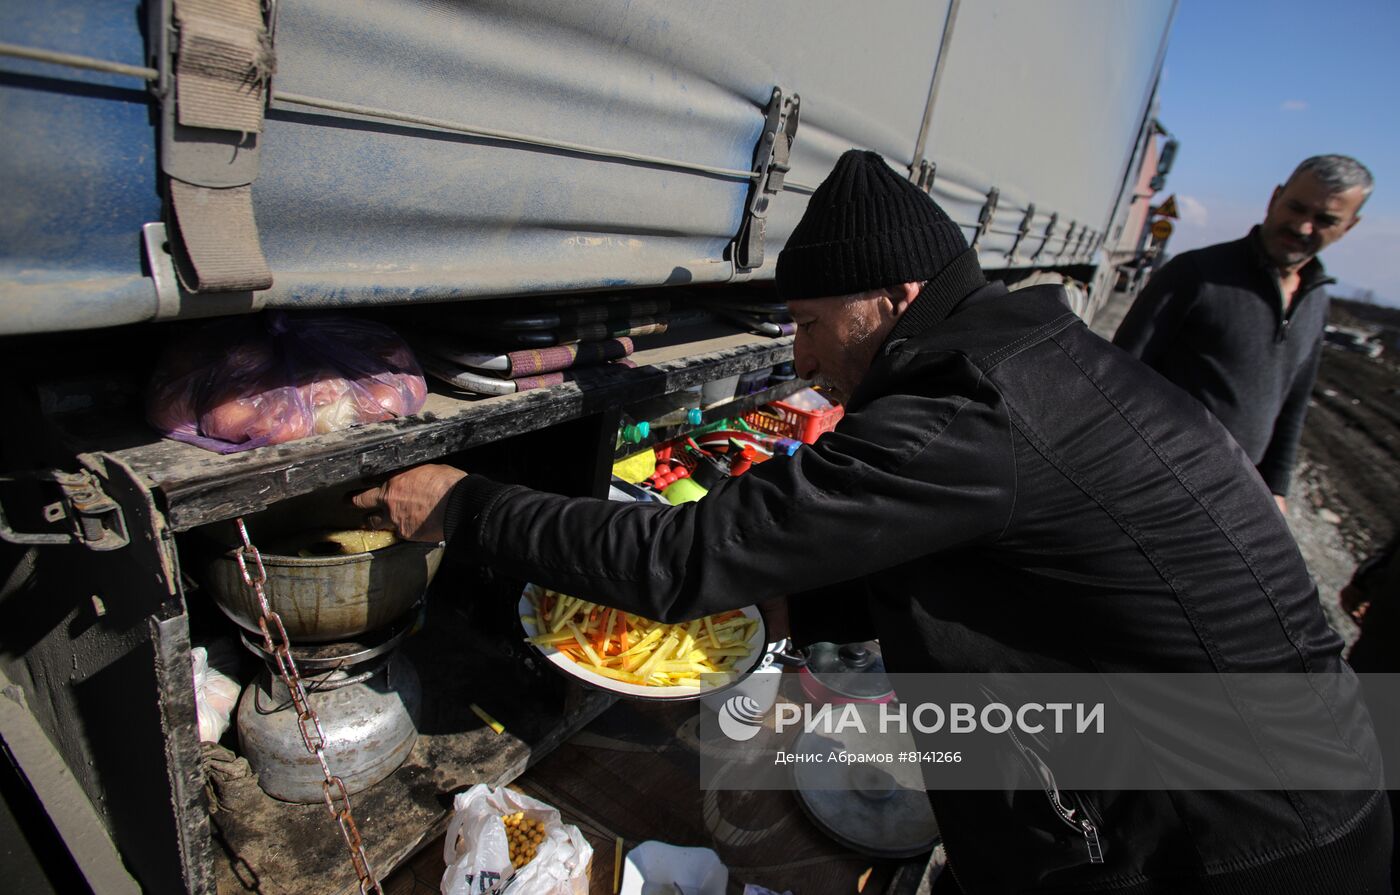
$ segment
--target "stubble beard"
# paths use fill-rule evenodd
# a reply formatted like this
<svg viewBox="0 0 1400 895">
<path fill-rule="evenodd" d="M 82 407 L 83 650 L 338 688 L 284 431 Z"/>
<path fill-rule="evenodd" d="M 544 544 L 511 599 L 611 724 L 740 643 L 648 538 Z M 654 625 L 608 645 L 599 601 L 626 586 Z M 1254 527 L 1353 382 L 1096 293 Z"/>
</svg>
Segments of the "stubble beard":
<svg viewBox="0 0 1400 895">
<path fill-rule="evenodd" d="M 1300 239 L 1294 244 L 1301 243 L 1302 247 L 1293 247 L 1284 243 L 1284 238 L 1288 231 L 1281 227 L 1275 227 L 1266 236 L 1265 244 L 1272 263 L 1280 269 L 1290 269 L 1303 266 L 1317 254 L 1317 247 L 1311 242 L 1305 239 Z"/>
<path fill-rule="evenodd" d="M 816 383 L 842 401 L 848 400 L 868 370 L 878 349 L 879 327 L 877 322 L 861 312 L 862 308 L 857 299 L 846 306 L 847 330 L 846 346 L 839 368 L 831 374 L 822 374 L 815 379 Z"/>
</svg>

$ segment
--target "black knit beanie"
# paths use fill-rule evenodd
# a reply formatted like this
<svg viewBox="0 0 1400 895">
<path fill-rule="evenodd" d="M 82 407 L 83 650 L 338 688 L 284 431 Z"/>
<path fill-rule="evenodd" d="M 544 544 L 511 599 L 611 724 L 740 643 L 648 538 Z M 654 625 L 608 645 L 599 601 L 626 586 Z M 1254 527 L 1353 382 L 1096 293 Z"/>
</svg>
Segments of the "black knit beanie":
<svg viewBox="0 0 1400 895">
<path fill-rule="evenodd" d="M 805 212 L 779 256 L 776 267 L 776 284 L 780 298 L 788 300 L 851 294 L 908 282 L 921 282 L 933 278 L 968 247 L 961 230 L 932 198 L 890 168 L 878 153 L 852 150 L 843 154 L 833 170 L 812 195 Z"/>
</svg>

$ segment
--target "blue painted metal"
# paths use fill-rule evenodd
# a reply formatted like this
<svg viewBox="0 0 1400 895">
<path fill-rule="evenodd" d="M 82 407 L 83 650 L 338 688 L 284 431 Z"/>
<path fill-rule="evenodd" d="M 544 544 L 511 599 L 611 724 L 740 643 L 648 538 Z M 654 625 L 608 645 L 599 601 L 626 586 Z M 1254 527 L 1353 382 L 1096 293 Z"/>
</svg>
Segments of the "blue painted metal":
<svg viewBox="0 0 1400 895">
<path fill-rule="evenodd" d="M 140 225 L 160 217 L 151 111 L 145 84 L 137 79 L 12 59 L 0 60 L 0 119 L 7 135 L 0 147 L 0 332 L 103 326 L 145 318 L 154 313 L 155 295 L 141 273 Z M 47 3 L 40 0 L 7 3 L 4 12 L 7 40 L 41 48 L 91 56 L 134 65 L 146 65 L 137 3 Z"/>
<path fill-rule="evenodd" d="M 732 169 L 749 169 L 772 87 L 801 94 L 803 108 L 788 184 L 816 184 L 851 145 L 876 149 L 898 168 L 909 163 L 920 127 L 948 0 L 891 0 L 874 5 L 832 0 L 697 0 L 684 4 L 655 0 L 483 0 L 466 5 L 394 0 L 281 0 L 276 34 L 278 91 Z M 788 188 L 770 206 L 764 267 L 738 277 L 724 254 L 740 223 L 748 183 L 728 177 L 479 138 L 273 101 L 268 113 L 253 198 L 262 246 L 276 280 L 272 289 L 236 299 L 181 295 L 178 315 L 197 316 L 264 307 L 348 307 L 771 277 L 778 251 L 807 204 L 804 191 Z M 1155 74 L 1149 47 L 1161 41 L 1172 0 L 1150 0 L 1126 9 L 1116 0 L 1087 0 L 1072 7 L 989 3 L 966 5 L 958 21 L 925 155 L 940 165 L 934 193 L 956 219 L 973 224 L 988 188 L 999 187 L 1003 201 L 981 248 L 1003 258 L 1029 202 L 1037 204 L 1034 233 L 1052 213 L 1105 230 L 1144 96 Z M 99 327 L 148 320 L 156 315 L 155 290 L 143 267 L 140 226 L 160 218 L 155 104 L 139 80 L 0 57 L 0 114 L 9 135 L 0 147 L 0 333 Z M 145 66 L 141 5 L 113 0 L 12 0 L 6 6 L 6 41 Z"/>
</svg>

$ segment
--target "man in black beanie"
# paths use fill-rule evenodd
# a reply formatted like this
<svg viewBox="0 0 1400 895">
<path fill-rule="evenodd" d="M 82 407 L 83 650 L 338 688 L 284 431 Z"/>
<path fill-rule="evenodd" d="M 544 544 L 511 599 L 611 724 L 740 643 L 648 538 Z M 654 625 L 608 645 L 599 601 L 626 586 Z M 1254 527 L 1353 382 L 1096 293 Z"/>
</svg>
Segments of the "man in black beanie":
<svg viewBox="0 0 1400 895">
<path fill-rule="evenodd" d="M 790 594 L 795 615 L 816 589 L 844 582 L 864 605 L 891 672 L 1303 672 L 1319 684 L 1288 704 L 1289 718 L 1309 734 L 1298 741 L 1243 704 L 1227 719 L 1240 765 L 1263 770 L 1271 784 L 1253 789 L 1060 791 L 1047 769 L 1004 791 L 930 791 L 955 879 L 967 892 L 1226 893 L 1381 893 L 1387 889 L 1392 817 L 1376 784 L 1381 762 L 1370 723 L 1295 544 L 1245 455 L 1202 406 L 1087 330 L 1050 285 L 1012 292 L 985 279 L 958 229 L 937 205 L 873 153 L 848 152 L 815 194 L 777 263 L 777 287 L 799 323 L 794 349 L 800 374 L 826 378 L 849 395 L 842 423 L 815 443 L 718 485 L 701 501 L 671 508 L 559 497 L 439 466 L 419 467 L 356 497 L 356 503 L 410 539 L 449 539 L 449 552 L 507 574 L 647 617 L 677 622 Z M 1183 730 L 1133 718 L 1134 758 L 1164 772 L 1226 748 L 1213 727 Z M 1325 790 L 1303 786 L 1319 754 L 1363 788 Z M 843 614 L 845 640 L 864 639 Z"/>
<path fill-rule="evenodd" d="M 801 377 L 815 380 L 848 399 L 899 319 L 935 276 L 941 274 L 933 291 L 924 295 L 908 328 L 933 315 L 946 314 L 953 304 L 987 283 L 959 228 L 932 199 L 895 174 L 877 153 L 854 151 L 847 152 L 809 200 L 808 208 L 779 257 L 776 272 L 779 294 L 789 305 L 800 335 L 794 346 L 796 370 Z"/>
</svg>

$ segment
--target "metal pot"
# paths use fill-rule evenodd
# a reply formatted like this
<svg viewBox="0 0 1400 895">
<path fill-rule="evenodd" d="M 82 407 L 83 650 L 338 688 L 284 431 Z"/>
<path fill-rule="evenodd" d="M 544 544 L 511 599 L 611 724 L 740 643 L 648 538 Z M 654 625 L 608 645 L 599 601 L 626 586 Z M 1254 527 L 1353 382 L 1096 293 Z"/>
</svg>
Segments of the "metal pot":
<svg viewBox="0 0 1400 895">
<path fill-rule="evenodd" d="M 856 643 L 841 645 L 825 642 L 812 644 L 808 649 L 806 665 L 800 671 L 802 687 L 808 698 L 817 703 L 887 703 L 895 697 L 892 684 L 886 673 L 878 643 Z"/>
<path fill-rule="evenodd" d="M 412 664 L 403 655 L 396 655 L 367 674 L 352 667 L 318 680 L 307 698 L 317 715 L 326 742 L 324 752 L 331 771 L 341 778 L 350 794 L 358 793 L 389 776 L 408 757 L 416 740 L 421 704 L 421 685 Z M 260 787 L 274 798 L 295 803 L 322 803 L 324 774 L 318 760 L 306 749 L 287 690 L 282 681 L 265 670 L 245 690 L 236 709 L 240 751 L 257 774 Z"/>
<path fill-rule="evenodd" d="M 279 614 L 292 642 L 322 642 L 348 639 L 383 626 L 402 616 L 421 598 L 439 566 L 444 551 L 441 545 L 401 542 L 373 552 L 346 555 L 305 557 L 261 554 L 267 577 L 264 589 L 272 609 Z M 261 612 L 255 593 L 244 581 L 233 549 L 207 561 L 202 579 L 219 607 L 238 625 L 256 633 Z"/>
</svg>

